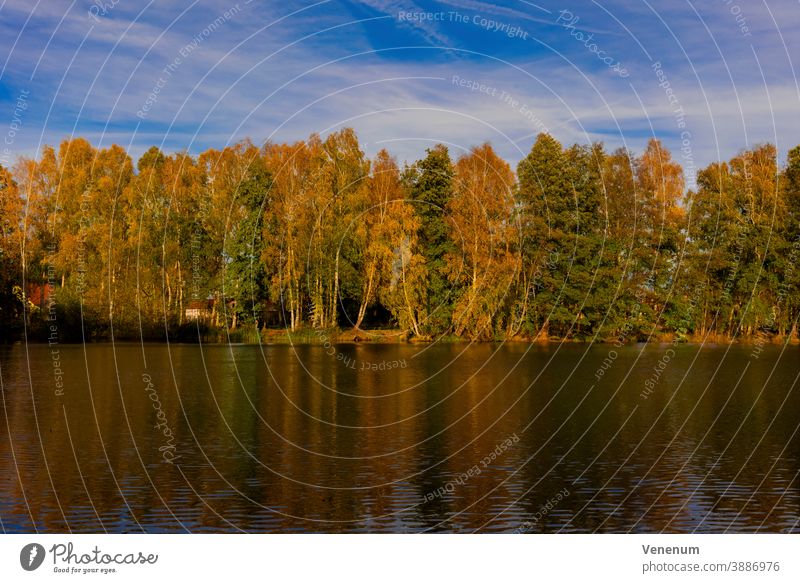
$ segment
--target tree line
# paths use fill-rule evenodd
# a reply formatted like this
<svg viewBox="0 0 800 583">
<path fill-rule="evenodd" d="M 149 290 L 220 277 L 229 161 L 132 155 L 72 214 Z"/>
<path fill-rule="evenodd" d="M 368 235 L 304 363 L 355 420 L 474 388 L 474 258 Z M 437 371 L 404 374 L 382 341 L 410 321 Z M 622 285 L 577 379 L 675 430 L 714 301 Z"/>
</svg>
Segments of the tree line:
<svg viewBox="0 0 800 583">
<path fill-rule="evenodd" d="M 698 171 L 696 188 L 687 190 L 682 168 L 658 140 L 653 139 L 639 156 L 623 148 L 608 153 L 602 144 L 563 146 L 550 135 L 541 133 L 515 171 L 486 142 L 454 157 L 443 144 L 429 148 L 424 158 L 401 167 L 385 149 L 369 160 L 352 129 L 288 144 L 243 142 L 194 157 L 183 151 L 169 155 L 153 146 L 135 163 L 120 145 L 98 150 L 81 137 L 43 148 L 38 159 L 20 158 L 12 168 L 0 167 L 0 318 L 4 339 L 58 337 L 60 341 L 117 338 L 191 338 L 198 330 L 261 335 L 267 330 L 400 329 L 404 338 L 426 340 L 445 335 L 480 340 L 549 338 L 629 342 L 655 337 L 692 340 L 795 336 L 800 306 L 800 146 L 780 165 L 774 145 L 760 145 Z M 189 308 L 202 306 L 201 318 Z"/>
</svg>

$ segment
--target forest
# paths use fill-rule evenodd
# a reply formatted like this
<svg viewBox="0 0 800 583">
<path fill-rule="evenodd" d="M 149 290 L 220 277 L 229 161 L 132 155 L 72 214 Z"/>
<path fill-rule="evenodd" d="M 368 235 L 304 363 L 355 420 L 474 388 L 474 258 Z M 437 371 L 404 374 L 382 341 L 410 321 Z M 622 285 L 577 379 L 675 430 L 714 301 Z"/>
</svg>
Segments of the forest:
<svg viewBox="0 0 800 583">
<path fill-rule="evenodd" d="M 136 163 L 120 145 L 98 150 L 83 138 L 65 140 L 58 148 L 42 147 L 38 159 L 20 158 L 0 171 L 0 324 L 3 342 L 19 339 L 66 342 L 120 339 L 261 341 L 279 336 L 311 340 L 333 332 L 369 340 L 371 331 L 393 331 L 399 340 L 426 341 L 441 339 L 546 341 L 553 340 L 632 342 L 654 339 L 682 341 L 794 341 L 800 312 L 800 145 L 783 162 L 772 144 L 759 145 L 698 171 L 695 188 L 688 190 L 682 168 L 664 146 L 653 138 L 639 155 L 622 148 L 609 153 L 602 144 L 563 146 L 549 134 L 540 134 L 515 170 L 486 143 L 454 155 L 443 144 L 429 148 L 422 159 L 401 166 L 385 149 L 369 159 L 352 129 L 346 129 L 290 144 L 244 142 L 192 156 L 186 152 L 167 154 L 152 146 Z"/>
</svg>

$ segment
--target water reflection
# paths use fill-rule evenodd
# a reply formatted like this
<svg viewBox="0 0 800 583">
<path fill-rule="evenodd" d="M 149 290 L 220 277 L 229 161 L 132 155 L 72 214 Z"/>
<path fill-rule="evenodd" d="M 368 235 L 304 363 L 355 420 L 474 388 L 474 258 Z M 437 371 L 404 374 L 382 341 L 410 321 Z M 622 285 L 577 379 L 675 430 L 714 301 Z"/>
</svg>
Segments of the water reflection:
<svg viewBox="0 0 800 583">
<path fill-rule="evenodd" d="M 668 347 L 627 346 L 599 376 L 608 347 L 504 345 L 339 345 L 329 350 L 316 346 L 212 346 L 119 344 L 58 347 L 64 382 L 63 396 L 57 393 L 50 349 L 45 346 L 0 347 L 4 420 L 0 440 L 0 519 L 6 532 L 217 532 L 221 531 L 306 532 L 524 531 L 529 532 L 718 532 L 797 532 L 800 501 L 797 375 L 800 371 L 796 348 L 771 348 L 752 361 L 749 347 L 678 347 L 668 367 L 658 368 Z M 174 464 L 164 456 L 166 426 L 174 438 Z M 643 391 L 657 369 L 658 380 Z"/>
</svg>

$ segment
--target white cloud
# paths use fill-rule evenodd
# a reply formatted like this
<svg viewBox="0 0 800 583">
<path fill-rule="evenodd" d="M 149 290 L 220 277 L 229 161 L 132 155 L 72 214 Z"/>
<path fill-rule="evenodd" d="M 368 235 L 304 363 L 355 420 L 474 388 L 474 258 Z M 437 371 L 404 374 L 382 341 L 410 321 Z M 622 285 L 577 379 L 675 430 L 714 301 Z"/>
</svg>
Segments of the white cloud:
<svg viewBox="0 0 800 583">
<path fill-rule="evenodd" d="M 129 28 L 133 6 L 122 2 L 92 30 L 57 96 L 54 90 L 87 28 L 85 3 L 66 15 L 31 84 L 33 104 L 15 147 L 30 155 L 44 132 L 44 142 L 58 142 L 77 123 L 79 133 L 97 141 L 126 143 L 139 122 L 133 153 L 152 143 L 164 143 L 168 149 L 215 147 L 245 137 L 291 141 L 350 120 L 372 153 L 387 143 L 401 160 L 420 156 L 431 139 L 465 148 L 488 139 L 512 162 L 528 151 L 534 135 L 543 125 L 564 143 L 604 140 L 610 148 L 624 144 L 639 150 L 653 132 L 678 154 L 681 141 L 674 110 L 638 45 L 603 12 L 586 9 L 585 24 L 611 33 L 598 36 L 598 42 L 632 69 L 630 80 L 614 75 L 588 49 L 557 26 L 535 26 L 541 11 L 491 5 L 473 0 L 448 0 L 443 6 L 527 21 L 539 40 L 562 53 L 549 52 L 539 42 L 518 43 L 509 63 L 456 51 L 405 51 L 346 57 L 371 48 L 354 18 L 335 2 L 310 9 L 268 29 L 264 26 L 304 5 L 249 5 L 202 42 L 168 79 L 144 122 L 135 117 L 163 71 L 192 37 L 233 4 L 224 1 L 202 2 L 165 30 L 185 6 L 148 14 Z M 704 5 L 701 12 L 709 32 L 683 1 L 657 5 L 681 44 L 677 44 L 645 5 L 603 4 L 634 31 L 653 58 L 661 61 L 687 120 L 695 165 L 731 156 L 748 144 L 775 140 L 783 153 L 800 140 L 799 97 L 790 56 L 797 53 L 798 15 L 775 3 L 771 4 L 779 29 L 766 9 L 747 4 L 748 21 L 760 32 L 752 45 L 723 8 Z M 39 8 L 11 57 L 5 83 L 13 88 L 25 85 L 48 39 L 69 3 L 49 3 Z M 451 84 L 453 74 L 507 92 L 517 104 Z M 380 14 L 419 9 L 417 3 L 370 0 L 366 4 Z M 7 2 L 2 13 L 12 22 L 27 18 L 28 3 Z M 433 44 L 448 42 L 445 31 L 430 26 L 422 31 Z M 1 45 L 10 51 L 12 25 L 0 21 Z M 298 42 L 302 37 L 338 25 L 346 26 Z M 45 128 L 43 114 L 55 98 L 53 114 Z M 238 49 L 233 48 L 252 33 L 258 33 Z M 763 67 L 767 88 L 758 68 Z"/>
</svg>

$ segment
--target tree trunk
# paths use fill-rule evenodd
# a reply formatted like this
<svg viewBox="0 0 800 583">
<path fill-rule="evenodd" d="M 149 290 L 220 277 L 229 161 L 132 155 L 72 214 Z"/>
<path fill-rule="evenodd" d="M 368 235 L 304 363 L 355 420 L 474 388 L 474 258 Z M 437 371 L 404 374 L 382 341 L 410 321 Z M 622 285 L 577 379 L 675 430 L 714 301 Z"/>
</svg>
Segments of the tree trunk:
<svg viewBox="0 0 800 583">
<path fill-rule="evenodd" d="M 370 266 L 370 271 L 364 297 L 361 304 L 356 322 L 354 326 L 355 329 L 359 329 L 362 322 L 365 316 L 366 310 L 371 299 L 374 277 L 376 269 L 374 264 Z"/>
<path fill-rule="evenodd" d="M 167 269 L 165 269 L 165 275 L 167 291 L 167 312 L 170 310 L 172 302 L 172 295 L 170 281 L 169 274 Z"/>
<path fill-rule="evenodd" d="M 330 309 L 331 326 L 336 326 L 337 320 L 337 310 L 336 306 L 339 295 L 339 270 L 340 250 L 340 246 L 337 250 L 335 261 L 334 284 L 333 294 L 331 298 Z"/>
<path fill-rule="evenodd" d="M 513 319 L 510 318 L 510 328 L 509 326 L 510 337 L 512 338 L 518 334 L 522 326 L 527 313 L 529 290 L 530 285 L 528 282 L 527 277 L 523 276 L 524 285 L 523 288 L 525 293 L 524 294 L 522 313 L 520 314 L 517 326 L 515 331 L 513 324 Z"/>
<path fill-rule="evenodd" d="M 549 320 L 545 321 L 545 322 L 536 339 L 542 341 L 547 341 L 549 338 Z"/>
<path fill-rule="evenodd" d="M 178 295 L 179 317 L 179 324 L 183 325 L 184 321 L 183 298 L 183 285 L 181 267 L 180 261 L 176 262 L 178 278 Z"/>
<path fill-rule="evenodd" d="M 289 297 L 288 301 L 288 305 L 290 313 L 290 330 L 295 331 L 299 323 L 298 320 L 299 294 L 296 283 L 296 279 L 293 267 L 294 265 L 294 254 L 293 249 L 289 243 L 287 251 L 286 276 Z"/>
<path fill-rule="evenodd" d="M 405 259 L 401 249 L 400 258 L 401 256 L 401 265 L 403 280 L 403 290 L 407 308 L 414 332 L 415 336 L 420 336 L 419 326 L 417 320 L 414 309 L 411 304 L 408 294 L 405 269 Z"/>
</svg>

